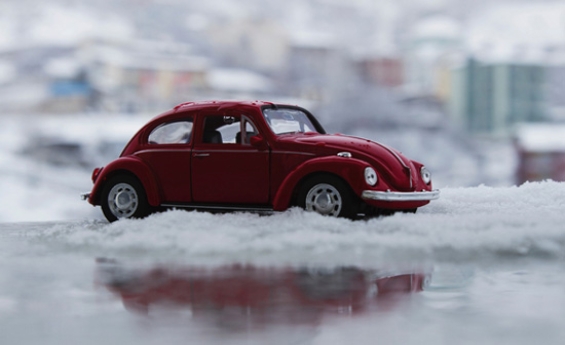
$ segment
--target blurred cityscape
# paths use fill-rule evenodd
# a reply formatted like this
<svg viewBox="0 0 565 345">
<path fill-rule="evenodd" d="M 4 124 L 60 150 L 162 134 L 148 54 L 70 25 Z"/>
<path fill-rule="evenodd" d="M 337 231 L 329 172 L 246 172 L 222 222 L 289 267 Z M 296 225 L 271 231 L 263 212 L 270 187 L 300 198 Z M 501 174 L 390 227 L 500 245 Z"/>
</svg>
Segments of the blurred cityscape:
<svg viewBox="0 0 565 345">
<path fill-rule="evenodd" d="M 75 167 L 87 171 L 114 158 L 141 123 L 181 102 L 209 99 L 256 99 L 296 104 L 310 109 L 329 131 L 364 136 L 397 148 L 432 168 L 437 186 L 508 185 L 546 179 L 565 180 L 565 110 L 565 3 L 558 1 L 522 1 L 406 0 L 210 0 L 203 2 L 172 0 L 120 0 L 91 2 L 80 0 L 52 0 L 47 3 L 35 0 L 0 1 L 0 120 L 5 124 L 2 132 L 20 130 L 19 144 L 5 145 L 1 169 L 5 175 L 14 162 L 9 152 L 52 166 Z"/>
</svg>

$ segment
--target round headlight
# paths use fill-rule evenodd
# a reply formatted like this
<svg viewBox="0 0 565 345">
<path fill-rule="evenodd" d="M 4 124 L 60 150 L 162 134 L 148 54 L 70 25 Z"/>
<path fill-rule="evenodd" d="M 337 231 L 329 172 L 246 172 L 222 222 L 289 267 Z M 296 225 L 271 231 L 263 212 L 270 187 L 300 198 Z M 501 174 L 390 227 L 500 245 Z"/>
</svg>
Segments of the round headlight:
<svg viewBox="0 0 565 345">
<path fill-rule="evenodd" d="M 422 167 L 420 171 L 422 179 L 426 184 L 429 184 L 431 181 L 431 173 L 427 168 L 423 167 Z"/>
<path fill-rule="evenodd" d="M 371 167 L 367 167 L 366 169 L 365 167 L 364 174 L 365 180 L 368 185 L 373 186 L 377 183 L 378 179 L 376 171 L 372 168 Z"/>
</svg>

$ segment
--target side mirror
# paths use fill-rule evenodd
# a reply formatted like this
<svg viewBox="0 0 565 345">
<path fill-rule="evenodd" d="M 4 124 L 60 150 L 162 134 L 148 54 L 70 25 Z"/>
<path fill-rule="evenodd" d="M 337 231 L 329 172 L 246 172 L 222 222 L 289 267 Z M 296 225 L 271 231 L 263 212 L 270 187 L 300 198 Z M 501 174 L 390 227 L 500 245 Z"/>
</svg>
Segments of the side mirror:
<svg viewBox="0 0 565 345">
<path fill-rule="evenodd" d="M 266 140 L 260 135 L 255 135 L 249 138 L 251 146 L 252 146 L 260 150 L 266 150 L 268 147 Z"/>
</svg>

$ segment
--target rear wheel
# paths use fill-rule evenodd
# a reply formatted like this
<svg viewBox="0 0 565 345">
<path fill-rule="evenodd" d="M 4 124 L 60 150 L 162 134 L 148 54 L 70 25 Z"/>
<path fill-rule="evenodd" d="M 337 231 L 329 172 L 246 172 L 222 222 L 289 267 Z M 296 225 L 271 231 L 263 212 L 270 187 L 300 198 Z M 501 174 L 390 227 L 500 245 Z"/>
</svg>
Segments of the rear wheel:
<svg viewBox="0 0 565 345">
<path fill-rule="evenodd" d="M 150 213 L 150 209 L 145 192 L 140 182 L 134 177 L 126 175 L 120 175 L 110 179 L 106 184 L 102 193 L 101 207 L 106 218 L 111 222 L 125 218 L 141 218 L 146 216 Z"/>
<path fill-rule="evenodd" d="M 340 179 L 334 176 L 328 175 L 312 177 L 304 183 L 301 188 L 298 195 L 298 205 L 306 210 L 329 216 L 353 218 L 356 214 L 356 205 L 350 188 Z"/>
</svg>

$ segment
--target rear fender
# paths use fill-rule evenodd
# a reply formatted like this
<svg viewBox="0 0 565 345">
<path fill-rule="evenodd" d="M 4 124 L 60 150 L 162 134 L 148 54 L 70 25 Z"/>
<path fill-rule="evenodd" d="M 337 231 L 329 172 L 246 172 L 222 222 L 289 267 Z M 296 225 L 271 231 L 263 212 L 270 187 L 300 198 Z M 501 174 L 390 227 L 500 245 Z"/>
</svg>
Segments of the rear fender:
<svg viewBox="0 0 565 345">
<path fill-rule="evenodd" d="M 103 168 L 95 183 L 89 198 L 89 202 L 93 205 L 100 205 L 101 194 L 105 184 L 108 180 L 114 176 L 121 174 L 131 174 L 138 178 L 145 190 L 147 196 L 148 202 L 151 206 L 159 206 L 161 200 L 157 183 L 149 167 L 141 160 L 135 157 L 127 156 L 129 157 L 122 157 L 114 161 L 107 166 Z"/>
<path fill-rule="evenodd" d="M 356 195 L 360 197 L 361 193 L 366 187 L 364 179 L 364 169 L 370 165 L 366 162 L 358 159 L 334 156 L 315 158 L 307 161 L 295 168 L 283 181 L 281 185 L 278 189 L 273 200 L 273 209 L 276 211 L 282 211 L 287 209 L 290 205 L 293 193 L 297 187 L 303 180 L 309 176 L 320 173 L 327 173 L 335 175 L 341 178 L 349 185 Z"/>
</svg>

